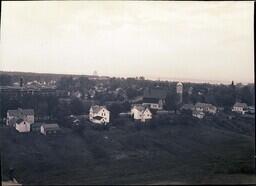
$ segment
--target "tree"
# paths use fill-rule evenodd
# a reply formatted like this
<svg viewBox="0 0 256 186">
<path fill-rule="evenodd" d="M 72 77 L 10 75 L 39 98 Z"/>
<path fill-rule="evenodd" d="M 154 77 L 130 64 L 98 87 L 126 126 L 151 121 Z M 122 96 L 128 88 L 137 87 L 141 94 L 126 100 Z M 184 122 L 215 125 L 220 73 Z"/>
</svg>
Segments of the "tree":
<svg viewBox="0 0 256 186">
<path fill-rule="evenodd" d="M 252 95 L 250 90 L 248 86 L 244 86 L 244 88 L 243 86 L 239 92 L 239 97 L 242 103 L 243 102 L 249 104 L 247 105 L 252 105 L 253 103 L 253 95 Z"/>
<path fill-rule="evenodd" d="M 171 91 L 167 94 L 165 102 L 166 104 L 166 109 L 171 110 L 176 110 L 178 106 L 178 96 L 175 91 Z"/>
<path fill-rule="evenodd" d="M 84 109 L 82 101 L 77 98 L 73 99 L 72 98 L 70 106 L 71 112 L 71 113 L 76 115 L 83 114 L 85 112 Z"/>
<path fill-rule="evenodd" d="M 9 75 L 3 74 L 1 75 L 0 76 L 0 86 L 8 86 L 12 84 L 12 77 Z"/>
</svg>

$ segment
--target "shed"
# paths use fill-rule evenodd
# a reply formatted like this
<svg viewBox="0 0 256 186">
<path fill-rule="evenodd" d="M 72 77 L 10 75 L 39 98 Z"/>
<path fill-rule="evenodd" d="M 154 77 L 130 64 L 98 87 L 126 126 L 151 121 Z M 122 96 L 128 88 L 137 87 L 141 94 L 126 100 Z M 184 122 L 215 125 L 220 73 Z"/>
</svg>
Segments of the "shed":
<svg viewBox="0 0 256 186">
<path fill-rule="evenodd" d="M 60 130 L 60 128 L 58 124 L 45 124 L 41 125 L 41 130 L 40 130 L 42 134 L 46 135 L 51 134 L 55 134 L 59 132 Z"/>
</svg>

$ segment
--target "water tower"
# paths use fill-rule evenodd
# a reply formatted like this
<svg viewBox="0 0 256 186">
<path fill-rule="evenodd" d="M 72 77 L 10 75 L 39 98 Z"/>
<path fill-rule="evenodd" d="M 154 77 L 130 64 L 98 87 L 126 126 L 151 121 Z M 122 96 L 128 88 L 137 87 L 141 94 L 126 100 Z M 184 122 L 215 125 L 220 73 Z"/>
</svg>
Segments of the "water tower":
<svg viewBox="0 0 256 186">
<path fill-rule="evenodd" d="M 178 84 L 177 82 L 176 88 L 176 92 L 178 96 L 178 104 L 181 104 L 182 102 L 183 89 L 183 85 L 180 81 Z"/>
<path fill-rule="evenodd" d="M 98 76 L 98 72 L 96 70 L 93 72 L 93 76 Z"/>
</svg>

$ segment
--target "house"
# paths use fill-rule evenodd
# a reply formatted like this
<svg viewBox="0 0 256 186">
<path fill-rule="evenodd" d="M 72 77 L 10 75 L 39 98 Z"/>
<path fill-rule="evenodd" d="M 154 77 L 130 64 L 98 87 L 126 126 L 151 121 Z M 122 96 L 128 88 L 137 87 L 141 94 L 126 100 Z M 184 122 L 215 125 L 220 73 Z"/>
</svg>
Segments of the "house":
<svg viewBox="0 0 256 186">
<path fill-rule="evenodd" d="M 205 114 L 204 112 L 194 110 L 192 113 L 192 116 L 197 118 L 202 119 L 204 118 Z"/>
<path fill-rule="evenodd" d="M 40 132 L 45 135 L 51 134 L 55 134 L 59 132 L 60 130 L 60 128 L 58 124 L 43 124 L 42 126 L 41 124 Z"/>
<path fill-rule="evenodd" d="M 73 94 L 71 94 L 73 97 L 80 98 L 82 97 L 82 93 L 78 90 L 71 93 Z"/>
<path fill-rule="evenodd" d="M 18 132 L 30 132 L 30 127 L 31 123 L 28 122 L 20 118 L 17 120 L 16 121 L 15 127 Z"/>
<path fill-rule="evenodd" d="M 179 109 L 182 110 L 187 110 L 185 111 L 190 110 L 191 110 L 191 111 L 195 109 L 195 106 L 192 104 L 185 104 Z"/>
<path fill-rule="evenodd" d="M 34 110 L 32 109 L 23 109 L 19 108 L 15 110 L 9 110 L 7 111 L 7 115 L 6 124 L 7 126 L 16 127 L 16 121 L 19 119 L 21 119 L 31 124 L 34 123 Z"/>
<path fill-rule="evenodd" d="M 136 120 L 141 120 L 139 121 L 144 122 L 148 120 L 152 119 L 152 114 L 148 107 L 141 105 L 133 105 L 132 109 L 131 110 L 131 116 Z"/>
<path fill-rule="evenodd" d="M 195 110 L 201 112 L 207 112 L 212 114 L 216 114 L 217 110 L 217 106 L 216 108 L 214 105 L 206 103 L 201 103 L 199 102 L 195 104 Z"/>
<path fill-rule="evenodd" d="M 33 125 L 32 123 L 30 127 L 32 132 L 40 132 L 41 130 L 41 125 L 45 124 L 43 123 L 33 123 Z"/>
<path fill-rule="evenodd" d="M 149 109 L 162 110 L 163 108 L 164 103 L 165 105 L 165 101 L 167 94 L 167 92 L 165 90 L 159 89 L 147 88 L 144 90 L 142 104 L 144 106 L 148 106 L 151 108 Z"/>
<path fill-rule="evenodd" d="M 97 124 L 105 124 L 109 123 L 110 119 L 110 112 L 105 106 L 101 106 L 96 105 L 92 106 L 91 107 L 89 113 L 89 120 L 94 123 Z"/>
<path fill-rule="evenodd" d="M 251 114 L 255 114 L 255 106 L 248 106 L 248 113 Z"/>
<path fill-rule="evenodd" d="M 248 107 L 246 103 L 244 103 L 236 102 L 233 107 L 232 110 L 234 112 L 240 113 L 241 114 L 245 114 L 246 111 L 247 113 L 247 109 Z"/>
</svg>

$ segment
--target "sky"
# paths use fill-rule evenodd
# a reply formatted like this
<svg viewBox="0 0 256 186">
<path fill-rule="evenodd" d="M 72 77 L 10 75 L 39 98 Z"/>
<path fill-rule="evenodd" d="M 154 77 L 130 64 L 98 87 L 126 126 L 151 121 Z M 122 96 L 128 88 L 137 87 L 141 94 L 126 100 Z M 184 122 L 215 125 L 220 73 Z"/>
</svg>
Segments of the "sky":
<svg viewBox="0 0 256 186">
<path fill-rule="evenodd" d="M 8 71 L 78 74 L 91 75 L 95 70 L 101 75 L 127 77 L 143 76 L 150 79 L 187 80 L 217 81 L 224 82 L 253 82 L 254 78 L 253 2 L 215 2 L 135 1 L 18 1 L 3 1 L 2 5 L 0 66 L 1 70 Z"/>
</svg>

